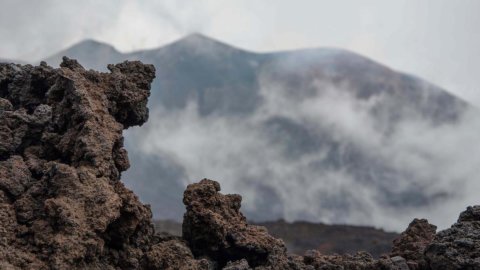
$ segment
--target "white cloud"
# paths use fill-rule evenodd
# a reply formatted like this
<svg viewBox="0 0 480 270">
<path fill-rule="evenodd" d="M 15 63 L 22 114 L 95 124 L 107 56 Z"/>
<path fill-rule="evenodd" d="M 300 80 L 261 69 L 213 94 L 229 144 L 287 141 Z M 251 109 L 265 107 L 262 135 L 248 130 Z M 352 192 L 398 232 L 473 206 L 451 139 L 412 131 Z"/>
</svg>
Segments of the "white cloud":
<svg viewBox="0 0 480 270">
<path fill-rule="evenodd" d="M 477 195 L 480 185 L 477 178 L 480 173 L 480 147 L 477 142 L 480 123 L 478 112 L 468 112 L 459 123 L 436 126 L 427 121 L 409 115 L 396 125 L 395 133 L 386 134 L 385 129 L 371 113 L 372 106 L 385 103 L 382 96 L 364 100 L 357 99 L 348 88 L 317 86 L 319 90 L 315 95 L 307 98 L 293 98 L 288 92 L 296 89 L 287 89 L 275 82 L 261 80 L 261 94 L 265 101 L 254 115 L 238 117 L 200 116 L 195 106 L 191 104 L 184 110 L 169 111 L 160 109 L 152 114 L 150 122 L 134 135 L 140 136 L 138 148 L 150 155 L 167 155 L 183 167 L 187 176 L 183 185 L 206 177 L 220 181 L 225 193 L 240 193 L 244 199 L 242 209 L 258 218 L 284 218 L 291 221 L 299 219 L 324 222 L 369 225 L 400 231 L 415 217 L 427 218 L 442 229 L 454 222 L 458 214 L 465 206 L 479 203 Z M 328 146 L 315 151 L 304 153 L 293 158 L 285 152 L 285 144 L 277 142 L 262 128 L 268 119 L 279 116 L 293 120 L 309 130 L 315 137 L 332 136 L 334 141 L 342 143 L 345 153 L 351 154 L 350 146 L 359 149 L 373 161 L 387 164 L 391 169 L 406 173 L 401 182 L 382 178 L 386 175 L 375 171 L 370 183 L 360 181 L 346 167 L 325 169 L 318 166 L 327 158 Z M 385 201 L 385 188 L 403 200 L 422 200 L 414 197 L 423 194 L 431 199 L 437 198 L 433 204 L 391 205 Z M 272 196 L 265 206 L 261 196 Z M 410 194 L 411 199 L 403 197 L 402 192 Z M 265 187 L 273 192 L 265 194 Z M 418 188 L 419 194 L 411 193 Z"/>
</svg>

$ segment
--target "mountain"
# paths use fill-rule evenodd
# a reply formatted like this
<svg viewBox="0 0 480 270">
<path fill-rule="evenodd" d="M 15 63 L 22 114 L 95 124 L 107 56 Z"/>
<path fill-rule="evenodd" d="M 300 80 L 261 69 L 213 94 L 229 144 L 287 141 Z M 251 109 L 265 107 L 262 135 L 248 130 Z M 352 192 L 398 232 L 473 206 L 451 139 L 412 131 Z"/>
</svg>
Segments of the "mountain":
<svg viewBox="0 0 480 270">
<path fill-rule="evenodd" d="M 53 66 L 58 66 L 62 61 L 62 56 L 68 56 L 74 59 L 80 59 L 85 60 L 82 64 L 86 67 L 93 69 L 103 71 L 107 71 L 105 63 L 115 63 L 123 61 L 124 57 L 121 53 L 117 51 L 114 47 L 104 43 L 93 40 L 85 40 L 67 49 L 57 53 L 43 60 L 49 64 Z"/>
<path fill-rule="evenodd" d="M 204 116 L 214 112 L 222 115 L 229 114 L 247 113 L 255 109 L 259 104 L 258 86 L 256 75 L 258 71 L 259 61 L 263 61 L 263 58 L 251 53 L 231 47 L 201 35 L 196 34 L 187 37 L 179 41 L 156 50 L 152 50 L 128 54 L 128 59 L 138 59 L 156 64 L 159 86 L 162 90 L 158 91 L 159 96 L 154 98 L 154 102 L 158 100 L 162 105 L 169 109 L 176 108 L 184 108 L 189 100 L 193 98 L 197 102 L 199 113 Z"/>
<path fill-rule="evenodd" d="M 228 191 L 244 194 L 244 210 L 249 218 L 256 221 L 283 219 L 376 225 L 389 229 L 397 229 L 415 215 L 431 217 L 438 224 L 449 224 L 448 213 L 431 211 L 432 205 L 471 198 L 460 190 L 450 188 L 459 184 L 470 185 L 473 175 L 460 175 L 457 169 L 460 163 L 468 164 L 473 172 L 480 164 L 476 157 L 465 163 L 464 151 L 471 142 L 451 134 L 473 125 L 463 120 L 472 107 L 443 89 L 414 76 L 397 71 L 355 53 L 340 49 L 324 48 L 265 53 L 249 52 L 199 34 L 193 34 L 160 48 L 126 53 L 119 52 L 109 45 L 91 40 L 82 42 L 46 59 L 49 64 L 56 65 L 63 55 L 77 59 L 88 68 L 104 70 L 107 64 L 130 60 L 139 60 L 156 65 L 156 75 L 149 104 L 151 120 L 142 128 L 127 131 L 125 145 L 129 152 L 132 168 L 121 177 L 145 202 L 150 203 L 156 216 L 179 220 L 184 210 L 180 201 L 185 185 L 203 177 L 218 179 Z M 301 183 L 310 187 L 307 191 L 298 187 Z M 443 173 L 438 172 L 438 166 L 444 168 Z M 458 209 L 452 209 L 452 218 Z M 447 148 L 458 143 L 456 148 Z"/>
</svg>

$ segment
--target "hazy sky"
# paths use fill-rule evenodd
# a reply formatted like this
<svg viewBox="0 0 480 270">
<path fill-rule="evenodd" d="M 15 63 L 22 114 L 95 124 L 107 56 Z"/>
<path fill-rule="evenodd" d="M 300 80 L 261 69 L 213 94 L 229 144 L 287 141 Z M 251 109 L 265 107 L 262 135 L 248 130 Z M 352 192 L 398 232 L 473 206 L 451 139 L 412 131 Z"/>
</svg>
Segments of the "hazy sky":
<svg viewBox="0 0 480 270">
<path fill-rule="evenodd" d="M 444 87 L 480 107 L 480 30 L 480 0 L 367 0 L 363 1 L 355 0 L 287 0 L 212 0 L 200 1 L 196 0 L 136 1 L 130 0 L 76 1 L 54 0 L 33 1 L 19 0 L 0 0 L 0 34 L 1 38 L 0 57 L 34 61 L 52 54 L 83 39 L 92 38 L 112 44 L 121 51 L 129 51 L 157 47 L 193 32 L 200 32 L 243 48 L 256 51 L 267 51 L 324 46 L 345 48 L 370 57 L 396 69 L 412 73 Z"/>
</svg>

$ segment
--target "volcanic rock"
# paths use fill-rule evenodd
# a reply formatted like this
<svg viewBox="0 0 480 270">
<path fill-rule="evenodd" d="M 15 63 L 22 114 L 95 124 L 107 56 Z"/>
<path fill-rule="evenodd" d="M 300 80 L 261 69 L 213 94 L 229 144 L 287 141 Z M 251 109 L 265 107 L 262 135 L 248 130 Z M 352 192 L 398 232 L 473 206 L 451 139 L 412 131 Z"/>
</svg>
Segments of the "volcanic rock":
<svg viewBox="0 0 480 270">
<path fill-rule="evenodd" d="M 137 62 L 127 62 L 109 66 L 110 73 L 100 73 L 86 70 L 74 60 L 64 58 L 60 68 L 55 70 L 44 63 L 36 67 L 28 65 L 0 64 L 0 203 L 0 269 L 128 269 L 151 268 L 168 265 L 172 256 L 181 255 L 172 265 L 189 264 L 187 246 L 155 241 L 150 208 L 140 203 L 137 197 L 120 182 L 120 173 L 129 167 L 127 155 L 123 145 L 122 131 L 130 126 L 143 124 L 148 119 L 147 99 L 150 93 L 150 84 L 155 76 L 155 67 Z M 152 253 L 170 254 L 160 260 L 152 260 Z"/>
<path fill-rule="evenodd" d="M 471 269 L 480 269 L 480 206 L 468 207 L 466 211 L 462 212 L 457 222 L 450 228 L 439 232 L 428 247 L 425 254 L 432 270 Z"/>
<path fill-rule="evenodd" d="M 379 269 L 402 270 L 409 269 L 405 262 L 400 260 L 404 258 L 392 258 L 392 259 L 384 257 L 378 260 L 376 260 L 369 254 L 365 252 L 359 252 L 354 255 L 347 254 L 343 255 L 324 255 L 317 251 L 312 251 L 305 253 L 304 260 L 305 264 L 312 266 L 316 269 L 334 270 L 341 269 L 370 270 Z"/>
<path fill-rule="evenodd" d="M 207 256 L 217 261 L 223 266 L 229 261 L 234 261 L 243 259 L 247 260 L 249 265 L 254 267 L 259 266 L 271 265 L 273 263 L 277 263 L 276 257 L 286 257 L 286 249 L 283 241 L 276 239 L 269 235 L 264 227 L 251 225 L 247 224 L 246 219 L 239 210 L 241 205 L 241 195 L 224 195 L 219 193 L 220 189 L 219 183 L 208 179 L 203 179 L 197 184 L 193 184 L 188 186 L 184 194 L 184 203 L 188 207 L 184 217 L 183 228 L 183 238 L 189 243 L 193 253 L 197 256 Z"/>
<path fill-rule="evenodd" d="M 425 269 L 428 265 L 423 254 L 427 247 L 435 237 L 436 226 L 429 224 L 426 219 L 414 219 L 409 225 L 407 229 L 401 235 L 401 236 L 393 241 L 393 247 L 390 256 L 392 257 L 400 256 L 407 260 L 407 262 L 411 269 Z"/>
<path fill-rule="evenodd" d="M 405 260 L 401 261 L 387 257 L 376 260 L 368 253 L 362 252 L 355 255 L 325 255 L 317 251 L 308 251 L 304 257 L 288 254 L 283 242 L 270 236 L 264 227 L 247 224 L 245 217 L 239 210 L 241 205 L 241 195 L 224 195 L 220 193 L 220 186 L 218 182 L 203 178 L 199 183 L 189 185 L 184 194 L 184 203 L 187 209 L 184 217 L 183 228 L 183 237 L 189 244 L 195 257 L 207 257 L 217 262 L 224 269 L 263 269 L 267 270 L 282 269 L 358 269 L 366 270 L 381 269 L 408 269 Z"/>
</svg>

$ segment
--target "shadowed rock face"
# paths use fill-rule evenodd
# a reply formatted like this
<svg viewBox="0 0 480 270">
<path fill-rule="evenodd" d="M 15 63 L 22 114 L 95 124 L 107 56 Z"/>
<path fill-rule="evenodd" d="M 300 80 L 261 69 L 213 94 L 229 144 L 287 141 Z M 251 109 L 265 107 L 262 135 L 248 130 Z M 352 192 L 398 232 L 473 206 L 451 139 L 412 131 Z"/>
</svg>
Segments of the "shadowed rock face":
<svg viewBox="0 0 480 270">
<path fill-rule="evenodd" d="M 457 269 L 480 269 L 480 206 L 476 206 L 472 207 L 468 207 L 466 211 L 462 212 L 457 222 L 450 228 L 440 232 L 436 235 L 432 242 L 428 247 L 426 251 L 426 258 L 429 262 L 432 269 L 446 270 Z"/>
<path fill-rule="evenodd" d="M 219 183 L 208 179 L 204 179 L 197 184 L 189 185 L 184 194 L 184 202 L 187 207 L 187 211 L 184 216 L 183 229 L 183 237 L 189 244 L 196 256 L 208 256 L 219 262 L 222 266 L 231 261 L 246 259 L 251 266 L 256 266 L 270 264 L 273 262 L 278 262 L 276 256 L 286 256 L 286 249 L 283 241 L 276 239 L 269 235 L 264 227 L 251 225 L 247 224 L 246 219 L 239 210 L 241 205 L 241 195 L 223 195 L 219 193 L 220 189 Z"/>
<path fill-rule="evenodd" d="M 436 230 L 436 226 L 429 224 L 426 219 L 414 219 L 409 225 L 407 229 L 402 233 L 400 237 L 393 241 L 393 248 L 391 254 L 393 256 L 400 256 L 406 259 L 411 269 L 428 269 L 428 263 L 425 261 L 424 252 L 435 236 Z"/>
<path fill-rule="evenodd" d="M 265 269 L 421 269 L 479 269 L 480 231 L 479 206 L 468 208 L 452 228 L 434 235 L 435 227 L 422 220 L 415 220 L 396 242 L 392 254 L 376 260 L 363 251 L 355 255 L 324 255 L 317 251 L 306 252 L 305 256 L 289 255 L 283 242 L 269 235 L 264 227 L 248 225 L 240 210 L 241 195 L 223 195 L 217 182 L 205 179 L 196 184 L 189 185 L 184 194 L 185 213 L 182 238 L 154 232 L 150 208 L 140 203 L 137 197 L 119 181 L 121 173 L 129 167 L 127 154 L 123 147 L 122 131 L 130 126 L 143 124 L 149 118 L 146 105 L 155 71 L 154 67 L 137 62 L 127 62 L 108 66 L 110 73 L 87 72 L 77 61 L 64 58 L 59 70 L 52 68 L 43 63 L 38 67 L 7 64 L 0 65 L 0 269 Z"/>
<path fill-rule="evenodd" d="M 123 146 L 122 130 L 134 125 L 142 125 L 148 119 L 147 100 L 155 71 L 154 67 L 137 62 L 128 62 L 109 66 L 110 73 L 87 71 L 74 60 L 64 58 L 60 68 L 54 69 L 44 64 L 37 67 L 8 64 L 0 64 L 0 229 L 0 268 L 57 269 L 85 268 L 90 269 L 133 269 L 148 265 L 149 258 L 159 250 L 169 250 L 169 244 L 159 247 L 154 245 L 153 231 L 150 208 L 141 204 L 135 195 L 120 182 L 120 173 L 129 167 L 127 154 Z"/>
</svg>

